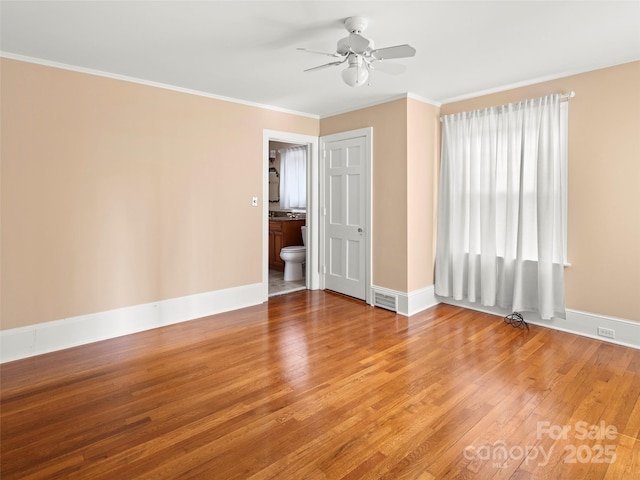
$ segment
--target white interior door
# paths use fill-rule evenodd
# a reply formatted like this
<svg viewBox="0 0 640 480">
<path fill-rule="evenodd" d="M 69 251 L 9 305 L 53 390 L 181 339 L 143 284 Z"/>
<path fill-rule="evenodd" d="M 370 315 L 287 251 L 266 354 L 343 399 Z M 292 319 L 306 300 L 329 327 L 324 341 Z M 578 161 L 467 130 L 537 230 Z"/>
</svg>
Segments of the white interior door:
<svg viewBox="0 0 640 480">
<path fill-rule="evenodd" d="M 371 139 L 370 129 L 365 129 L 321 138 L 323 165 L 323 184 L 324 196 L 323 221 L 324 284 L 325 288 L 360 299 L 369 301 L 370 277 L 370 178 Z"/>
</svg>

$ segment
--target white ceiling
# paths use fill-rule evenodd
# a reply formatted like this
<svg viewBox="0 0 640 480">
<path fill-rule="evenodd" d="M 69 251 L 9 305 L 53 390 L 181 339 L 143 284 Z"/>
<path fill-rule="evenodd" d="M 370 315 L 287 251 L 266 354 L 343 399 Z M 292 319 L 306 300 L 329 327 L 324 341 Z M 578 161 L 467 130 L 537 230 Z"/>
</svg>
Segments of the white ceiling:
<svg viewBox="0 0 640 480">
<path fill-rule="evenodd" d="M 438 104 L 482 93 L 632 61 L 640 59 L 640 1 L 411 1 L 90 1 L 1 1 L 1 49 L 4 56 L 18 58 L 26 57 L 119 75 L 324 117 L 401 96 L 407 92 Z M 347 16 L 364 16 L 370 21 L 364 35 L 374 40 L 377 48 L 407 43 L 417 48 L 416 57 L 393 61 L 407 67 L 400 76 L 373 71 L 370 86 L 350 88 L 341 81 L 340 66 L 303 74 L 304 69 L 329 62 L 331 58 L 298 51 L 297 47 L 330 52 L 335 51 L 337 41 L 348 34 L 342 23 Z"/>
</svg>

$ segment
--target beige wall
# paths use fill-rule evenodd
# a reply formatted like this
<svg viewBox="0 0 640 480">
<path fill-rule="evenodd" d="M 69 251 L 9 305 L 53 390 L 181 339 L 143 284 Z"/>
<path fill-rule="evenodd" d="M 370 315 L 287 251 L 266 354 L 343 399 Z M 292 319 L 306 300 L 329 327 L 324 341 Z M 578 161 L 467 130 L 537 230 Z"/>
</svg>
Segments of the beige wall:
<svg viewBox="0 0 640 480">
<path fill-rule="evenodd" d="M 290 114 L 54 68 L 1 59 L 2 140 L 1 191 L 2 242 L 1 247 L 2 329 L 10 328 L 248 284 L 262 282 L 262 242 L 262 208 L 251 207 L 251 196 L 263 196 L 263 128 L 318 136 L 319 120 Z"/>
<path fill-rule="evenodd" d="M 568 308 L 593 313 L 640 321 L 640 61 L 608 68 L 441 106 L 443 115 L 532 98 L 552 93 L 575 91 L 577 96 L 570 101 L 569 126 L 569 169 L 568 256 L 572 266 L 566 269 L 566 300 Z"/>
<path fill-rule="evenodd" d="M 379 286 L 403 292 L 407 291 L 407 200 L 407 99 L 398 100 L 327 118 L 320 120 L 320 135 L 326 135 L 368 127 L 373 127 L 373 144 L 372 185 L 373 195 L 372 216 L 373 284 Z"/>
<path fill-rule="evenodd" d="M 407 293 L 432 285 L 436 183 L 440 133 L 438 115 L 511 102 L 555 92 L 576 91 L 570 110 L 569 259 L 573 265 L 567 269 L 567 306 L 578 310 L 640 321 L 640 214 L 640 61 L 437 107 L 407 98 L 324 119 L 315 119 L 37 65 L 2 59 L 1 202 L 1 329 L 10 328 L 214 290 L 260 282 L 262 265 L 260 237 L 262 209 L 250 207 L 250 197 L 262 194 L 262 134 L 263 128 L 309 135 L 324 135 L 373 126 L 373 284 Z"/>
<path fill-rule="evenodd" d="M 321 120 L 321 136 L 366 127 L 373 127 L 373 225 L 372 244 L 373 254 L 373 284 L 402 292 L 411 292 L 433 285 L 433 232 L 436 165 L 439 157 L 439 108 L 411 98 L 405 98 Z"/>
<path fill-rule="evenodd" d="M 436 198 L 437 194 L 437 166 L 439 162 L 440 111 L 438 107 L 409 98 L 407 104 L 407 194 L 408 216 L 407 242 L 408 246 L 408 293 L 434 284 Z"/>
</svg>

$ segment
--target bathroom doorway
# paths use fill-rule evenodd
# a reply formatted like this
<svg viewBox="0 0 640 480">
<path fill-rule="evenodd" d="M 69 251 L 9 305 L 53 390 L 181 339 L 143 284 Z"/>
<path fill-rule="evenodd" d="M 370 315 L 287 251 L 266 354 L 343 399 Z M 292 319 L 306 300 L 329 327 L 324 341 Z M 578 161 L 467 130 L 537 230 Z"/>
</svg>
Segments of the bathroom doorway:
<svg viewBox="0 0 640 480">
<path fill-rule="evenodd" d="M 269 210 L 268 214 L 269 230 L 269 297 L 306 289 L 306 276 L 303 268 L 306 262 L 306 251 L 302 247 L 306 244 L 305 233 L 307 206 L 306 189 L 307 167 L 307 146 L 277 141 L 269 141 Z M 280 253 L 291 251 L 295 249 L 294 253 Z M 295 257 L 295 264 L 290 257 Z"/>
<path fill-rule="evenodd" d="M 313 211 L 317 204 L 317 188 L 313 188 L 314 167 L 317 162 L 317 137 L 279 132 L 265 131 L 263 147 L 265 153 L 264 170 L 264 200 L 263 204 L 264 226 L 263 250 L 264 254 L 263 279 L 267 298 L 308 288 L 318 288 L 317 259 L 317 213 Z M 281 250 L 286 247 L 285 257 L 287 261 L 282 259 Z M 293 257 L 293 261 L 287 266 L 288 260 Z M 297 263 L 303 257 L 303 263 Z M 306 235 L 303 242 L 303 231 Z"/>
</svg>

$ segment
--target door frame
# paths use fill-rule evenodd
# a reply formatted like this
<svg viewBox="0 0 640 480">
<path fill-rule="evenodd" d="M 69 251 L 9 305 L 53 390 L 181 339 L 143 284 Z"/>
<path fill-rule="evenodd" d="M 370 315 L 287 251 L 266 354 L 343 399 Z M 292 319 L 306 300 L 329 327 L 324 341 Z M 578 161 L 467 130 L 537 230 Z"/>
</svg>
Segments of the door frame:
<svg viewBox="0 0 640 480">
<path fill-rule="evenodd" d="M 305 135 L 288 132 L 263 129 L 263 190 L 262 194 L 263 246 L 262 284 L 264 301 L 268 301 L 268 235 L 269 177 L 268 173 L 269 167 L 269 142 L 272 141 L 304 145 L 307 145 L 307 206 L 306 223 L 307 227 L 306 248 L 306 288 L 313 290 L 320 289 L 319 262 L 319 255 L 318 251 L 319 241 L 318 215 L 319 209 L 318 174 L 318 152 L 319 140 L 317 136 Z"/>
<path fill-rule="evenodd" d="M 319 164 L 318 176 L 319 192 L 319 244 L 320 288 L 325 290 L 325 276 L 326 268 L 325 249 L 326 241 L 325 222 L 327 210 L 326 208 L 325 189 L 326 184 L 325 179 L 325 162 L 326 158 L 325 149 L 328 142 L 347 140 L 359 137 L 365 138 L 365 220 L 364 230 L 365 234 L 365 300 L 367 304 L 373 305 L 372 284 L 372 196 L 373 192 L 372 183 L 373 174 L 372 170 L 373 162 L 373 126 L 337 133 L 320 137 Z"/>
</svg>

